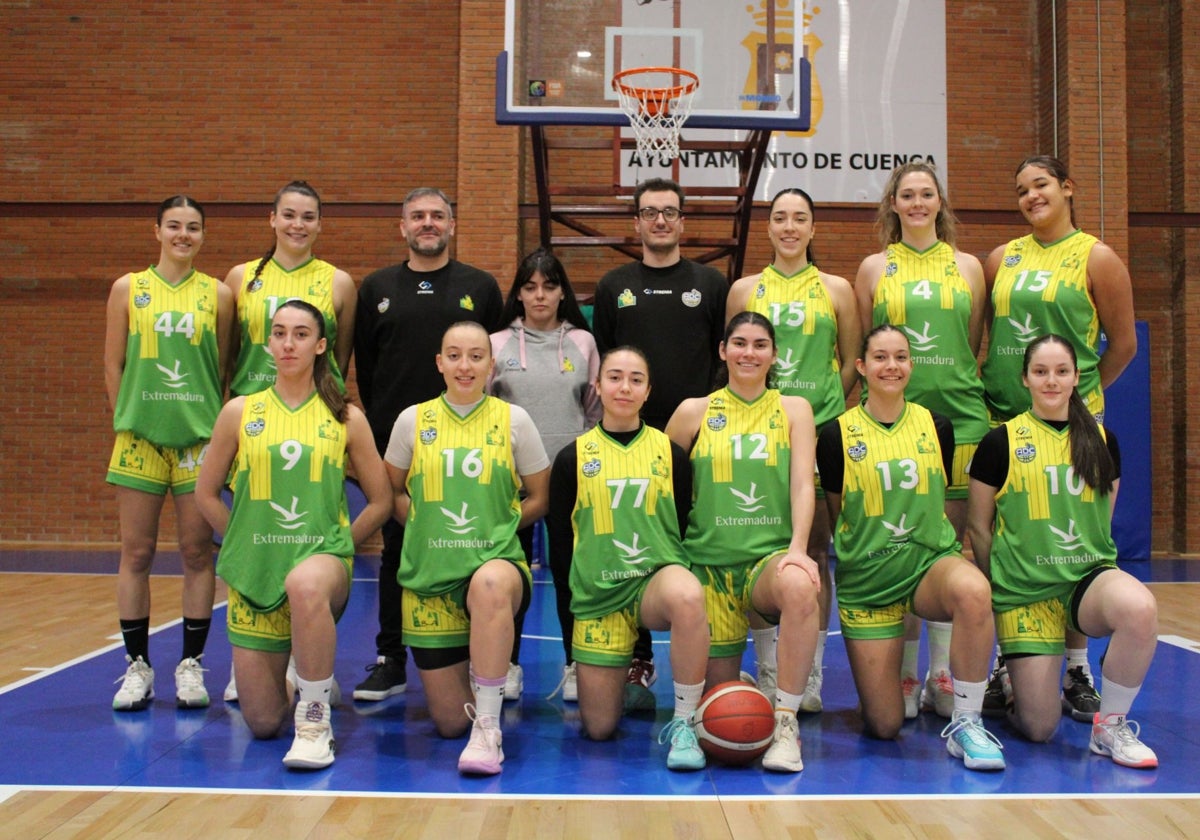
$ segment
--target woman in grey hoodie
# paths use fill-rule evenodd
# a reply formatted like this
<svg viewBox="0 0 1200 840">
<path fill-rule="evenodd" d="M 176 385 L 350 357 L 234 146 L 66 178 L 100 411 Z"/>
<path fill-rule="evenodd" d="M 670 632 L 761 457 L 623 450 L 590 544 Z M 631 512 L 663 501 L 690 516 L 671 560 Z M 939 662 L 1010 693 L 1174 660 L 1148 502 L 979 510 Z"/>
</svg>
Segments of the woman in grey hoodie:
<svg viewBox="0 0 1200 840">
<path fill-rule="evenodd" d="M 509 326 L 491 335 L 494 367 L 488 393 L 524 408 L 532 416 L 550 459 L 598 421 L 602 409 L 594 387 L 599 371 L 599 354 L 562 263 L 547 249 L 537 249 L 520 263 L 504 307 L 503 321 Z M 560 685 L 564 701 L 577 702 L 574 662 L 571 656 L 571 634 L 573 626 L 568 581 L 569 559 L 548 557 L 554 583 L 566 663 Z M 518 659 L 523 614 L 519 616 L 504 698 L 518 698 L 523 686 L 523 674 Z M 533 527 L 520 534 L 532 564 Z"/>
</svg>

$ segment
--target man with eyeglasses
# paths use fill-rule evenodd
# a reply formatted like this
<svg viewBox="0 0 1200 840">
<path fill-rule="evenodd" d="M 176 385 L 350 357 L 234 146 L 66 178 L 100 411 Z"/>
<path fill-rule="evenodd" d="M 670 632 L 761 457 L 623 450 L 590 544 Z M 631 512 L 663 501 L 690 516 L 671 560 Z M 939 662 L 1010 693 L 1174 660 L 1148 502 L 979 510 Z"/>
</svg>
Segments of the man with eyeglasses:
<svg viewBox="0 0 1200 840">
<path fill-rule="evenodd" d="M 684 228 L 684 192 L 679 184 L 670 179 L 654 178 L 641 182 L 634 191 L 634 228 L 643 242 L 643 260 L 614 269 L 601 278 L 595 291 L 593 328 L 596 343 L 601 354 L 616 346 L 633 345 L 643 350 L 649 362 L 652 387 L 641 416 L 647 424 L 661 430 L 683 399 L 710 394 L 719 363 L 718 348 L 724 329 L 724 310 L 729 284 L 718 270 L 681 257 L 680 241 Z M 653 710 L 656 702 L 649 688 L 655 679 L 649 632 L 643 630 L 635 647 L 625 693 L 625 710 Z"/>
</svg>

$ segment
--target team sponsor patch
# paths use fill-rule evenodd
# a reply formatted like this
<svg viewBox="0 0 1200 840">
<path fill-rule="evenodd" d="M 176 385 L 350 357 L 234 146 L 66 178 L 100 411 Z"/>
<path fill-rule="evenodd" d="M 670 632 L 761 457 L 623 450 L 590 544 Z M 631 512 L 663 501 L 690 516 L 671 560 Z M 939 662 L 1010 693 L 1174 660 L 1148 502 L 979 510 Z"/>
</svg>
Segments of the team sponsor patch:
<svg viewBox="0 0 1200 840">
<path fill-rule="evenodd" d="M 265 428 L 265 423 L 262 418 L 257 418 L 250 421 L 245 425 L 245 431 L 248 436 L 253 437 L 257 436 L 263 432 Z"/>
<path fill-rule="evenodd" d="M 631 306 L 635 306 L 637 302 L 637 298 L 630 289 L 625 288 L 617 298 L 617 304 L 618 308 L 625 308 Z"/>
<path fill-rule="evenodd" d="M 145 308 L 149 306 L 151 302 L 151 296 L 147 293 L 140 293 L 134 296 L 134 304 L 136 308 Z"/>
<path fill-rule="evenodd" d="M 859 462 L 865 459 L 867 455 L 867 449 L 866 444 L 860 440 L 847 448 L 847 453 L 853 462 Z"/>
<path fill-rule="evenodd" d="M 1015 457 L 1022 463 L 1030 463 L 1036 458 L 1036 448 L 1031 442 L 1017 447 L 1014 452 Z"/>
<path fill-rule="evenodd" d="M 422 444 L 427 445 L 433 444 L 436 440 L 438 435 L 436 428 L 426 428 L 419 431 L 419 439 Z"/>
<path fill-rule="evenodd" d="M 692 308 L 697 307 L 702 301 L 702 293 L 698 290 L 694 288 L 693 289 L 685 292 L 681 295 L 681 299 L 685 306 Z"/>
<path fill-rule="evenodd" d="M 322 439 L 336 441 L 341 437 L 339 425 L 334 423 L 332 420 L 326 419 L 318 426 L 318 436 Z"/>
<path fill-rule="evenodd" d="M 581 468 L 582 474 L 586 477 L 591 478 L 597 476 L 601 470 L 601 464 L 600 460 L 596 458 L 592 458 L 585 462 Z"/>
<path fill-rule="evenodd" d="M 727 424 L 727 416 L 723 414 L 717 414 L 707 418 L 706 425 L 711 431 L 718 432 L 724 429 Z"/>
<path fill-rule="evenodd" d="M 1023 255 L 1017 254 L 1004 257 L 1004 266 L 1010 268 L 1017 266 L 1021 261 Z"/>
</svg>

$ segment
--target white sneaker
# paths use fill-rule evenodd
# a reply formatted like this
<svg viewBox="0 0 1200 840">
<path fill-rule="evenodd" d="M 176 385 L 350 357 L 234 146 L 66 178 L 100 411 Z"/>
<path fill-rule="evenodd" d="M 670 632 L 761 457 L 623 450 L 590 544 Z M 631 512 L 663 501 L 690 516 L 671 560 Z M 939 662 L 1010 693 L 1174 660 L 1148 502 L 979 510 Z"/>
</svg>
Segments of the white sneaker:
<svg viewBox="0 0 1200 840">
<path fill-rule="evenodd" d="M 223 693 L 223 699 L 225 703 L 237 704 L 238 700 L 238 692 L 234 667 L 231 661 L 229 679 Z"/>
<path fill-rule="evenodd" d="M 562 676 L 556 687 L 546 699 L 552 699 L 561 693 L 564 702 L 578 703 L 578 688 L 576 663 L 572 662 L 564 666 Z"/>
<path fill-rule="evenodd" d="M 122 682 L 112 701 L 113 709 L 119 711 L 135 711 L 145 709 L 154 698 L 154 670 L 139 656 L 135 661 L 126 655 L 128 666 L 124 675 L 114 682 Z"/>
<path fill-rule="evenodd" d="M 1158 763 L 1156 753 L 1139 740 L 1140 728 L 1136 722 L 1127 720 L 1123 715 L 1111 714 L 1103 718 L 1097 712 L 1094 717 L 1089 750 L 1099 755 L 1109 756 L 1117 764 L 1128 767 L 1144 769 L 1157 769 Z"/>
<path fill-rule="evenodd" d="M 935 673 L 928 673 L 921 694 L 920 706 L 924 711 L 933 710 L 938 716 L 948 719 L 952 717 L 954 710 L 954 696 L 953 681 L 949 672 L 942 670 Z"/>
<path fill-rule="evenodd" d="M 193 658 L 186 658 L 180 661 L 175 670 L 176 702 L 178 708 L 204 708 L 209 706 L 210 700 L 204 682 L 203 674 L 204 670 L 201 666 L 199 660 L 203 655 Z"/>
<path fill-rule="evenodd" d="M 813 665 L 800 704 L 800 710 L 809 713 L 817 713 L 822 711 L 823 707 L 821 696 L 821 691 L 823 683 L 823 666 Z"/>
<path fill-rule="evenodd" d="M 748 685 L 755 687 L 774 704 L 777 696 L 777 676 L 774 668 L 770 667 L 769 672 L 765 674 L 760 669 L 758 677 L 744 670 L 739 671 L 739 680 Z M 758 666 L 761 668 L 770 666 Z"/>
<path fill-rule="evenodd" d="M 505 683 L 503 689 L 503 700 L 514 700 L 519 699 L 523 690 L 523 668 L 518 664 L 509 663 Z"/>
<path fill-rule="evenodd" d="M 467 714 L 474 721 L 468 743 L 460 755 L 458 769 L 461 774 L 494 775 L 501 773 L 504 757 L 502 746 L 502 735 L 497 718 L 490 716 L 476 717 L 474 707 L 468 705 Z"/>
<path fill-rule="evenodd" d="M 1002 752 L 1003 748 L 1001 742 L 983 726 L 981 718 L 974 714 L 961 714 L 944 727 L 940 736 L 946 739 L 947 752 L 954 757 L 962 759 L 966 768 L 974 770 L 1005 770 L 1005 762 Z"/>
<path fill-rule="evenodd" d="M 757 672 L 756 685 L 760 692 L 762 693 L 774 704 L 777 691 L 777 666 L 774 664 L 759 662 L 757 668 Z"/>
<path fill-rule="evenodd" d="M 804 769 L 798 732 L 798 722 L 796 716 L 789 711 L 777 710 L 775 714 L 775 728 L 772 742 L 763 758 L 763 769 L 780 772 L 798 772 Z"/>
<path fill-rule="evenodd" d="M 332 732 L 330 707 L 326 704 L 302 701 L 297 704 L 294 715 L 295 727 L 295 735 L 292 746 L 283 759 L 284 765 L 290 769 L 320 769 L 333 764 L 335 745 Z"/>
<path fill-rule="evenodd" d="M 915 719 L 919 712 L 919 699 L 921 692 L 921 681 L 914 676 L 908 676 L 903 678 L 901 684 L 904 703 L 904 717 L 908 720 Z"/>
</svg>

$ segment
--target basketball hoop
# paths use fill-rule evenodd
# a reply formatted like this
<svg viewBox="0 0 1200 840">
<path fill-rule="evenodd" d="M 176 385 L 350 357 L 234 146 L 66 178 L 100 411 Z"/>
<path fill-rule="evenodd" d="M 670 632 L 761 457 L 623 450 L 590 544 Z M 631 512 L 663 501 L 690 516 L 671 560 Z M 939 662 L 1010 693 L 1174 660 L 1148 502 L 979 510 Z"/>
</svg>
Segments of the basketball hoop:
<svg viewBox="0 0 1200 840">
<path fill-rule="evenodd" d="M 674 67 L 643 67 L 629 69 L 616 73 L 612 80 L 612 87 L 617 91 L 621 109 L 629 117 L 639 153 L 643 155 L 663 155 L 671 159 L 679 157 L 679 133 L 690 113 L 694 94 L 700 84 L 696 73 Z M 634 79 L 641 85 L 634 85 L 628 82 Z"/>
</svg>

